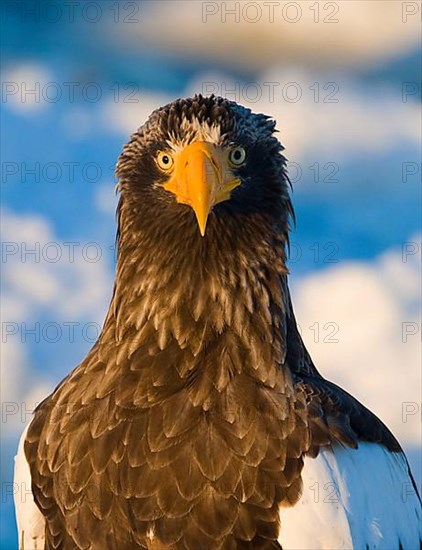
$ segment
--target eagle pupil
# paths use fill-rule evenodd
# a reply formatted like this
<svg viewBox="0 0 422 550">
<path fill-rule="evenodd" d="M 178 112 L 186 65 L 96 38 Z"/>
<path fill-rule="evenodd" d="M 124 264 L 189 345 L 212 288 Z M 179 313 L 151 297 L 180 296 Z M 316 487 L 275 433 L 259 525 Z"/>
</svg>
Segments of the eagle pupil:
<svg viewBox="0 0 422 550">
<path fill-rule="evenodd" d="M 165 164 L 169 164 L 170 160 L 168 156 L 166 155 L 165 154 L 162 158 L 162 162 Z"/>
</svg>

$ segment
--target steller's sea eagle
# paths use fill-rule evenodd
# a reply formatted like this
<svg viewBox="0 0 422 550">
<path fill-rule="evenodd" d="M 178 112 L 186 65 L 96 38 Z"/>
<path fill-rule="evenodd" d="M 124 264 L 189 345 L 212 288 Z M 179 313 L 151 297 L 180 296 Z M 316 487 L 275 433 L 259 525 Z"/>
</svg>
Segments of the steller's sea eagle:
<svg viewBox="0 0 422 550">
<path fill-rule="evenodd" d="M 38 406 L 22 438 L 16 461 L 16 484 L 32 483 L 32 497 L 24 501 L 17 492 L 16 507 L 21 549 L 102 550 L 166 549 L 170 550 L 265 549 L 360 549 L 417 550 L 421 543 L 421 502 L 405 456 L 394 436 L 377 417 L 341 388 L 323 378 L 317 371 L 299 335 L 289 293 L 286 260 L 290 219 L 293 215 L 282 147 L 274 135 L 275 121 L 223 98 L 197 96 L 179 100 L 153 112 L 148 121 L 132 136 L 119 158 L 118 255 L 114 292 L 101 335 L 82 363 Z"/>
</svg>

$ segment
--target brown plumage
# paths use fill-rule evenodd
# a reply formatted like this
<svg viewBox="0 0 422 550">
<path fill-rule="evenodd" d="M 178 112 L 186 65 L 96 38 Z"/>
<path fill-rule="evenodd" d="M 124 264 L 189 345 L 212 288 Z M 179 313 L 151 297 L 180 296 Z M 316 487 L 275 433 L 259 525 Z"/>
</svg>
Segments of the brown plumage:
<svg viewBox="0 0 422 550">
<path fill-rule="evenodd" d="M 279 506 L 293 506 L 300 496 L 303 457 L 334 441 L 353 448 L 359 439 L 380 442 L 397 451 L 399 445 L 382 423 L 347 393 L 320 376 L 305 349 L 297 329 L 289 295 L 285 252 L 291 208 L 281 146 L 273 135 L 274 122 L 226 100 L 198 96 L 190 100 L 180 100 L 154 113 L 125 147 L 117 168 L 120 192 L 118 245 L 119 250 L 114 293 L 100 338 L 86 358 L 37 409 L 25 443 L 36 503 L 46 518 L 46 549 L 75 549 L 262 549 L 279 548 Z M 247 150 L 247 163 L 233 171 L 242 183 L 209 213 L 205 236 L 200 235 L 192 207 L 176 201 L 174 195 L 162 187 L 169 177 L 158 169 L 155 160 L 158 151 L 167 149 L 169 140 L 178 146 L 214 139 L 222 148 L 240 144 Z"/>
</svg>

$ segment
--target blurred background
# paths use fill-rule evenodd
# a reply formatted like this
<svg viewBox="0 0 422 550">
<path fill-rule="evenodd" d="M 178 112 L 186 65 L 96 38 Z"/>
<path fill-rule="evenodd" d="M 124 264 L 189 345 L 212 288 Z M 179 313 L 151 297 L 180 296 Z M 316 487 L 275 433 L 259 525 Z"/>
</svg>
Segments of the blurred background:
<svg viewBox="0 0 422 550">
<path fill-rule="evenodd" d="M 2 1 L 1 34 L 2 335 L 1 352 L 2 442 L 1 465 L 1 549 L 17 549 L 13 505 L 13 458 L 19 436 L 34 406 L 83 358 L 98 336 L 111 294 L 114 268 L 115 206 L 114 163 L 124 143 L 154 109 L 176 98 L 198 93 L 223 95 L 275 118 L 289 163 L 297 222 L 292 234 L 290 266 L 294 305 L 302 334 L 322 374 L 351 392 L 385 421 L 405 447 L 419 485 L 421 481 L 421 332 L 420 295 L 421 249 L 421 104 L 420 3 L 394 1 L 279 2 L 123 1 Z"/>
</svg>

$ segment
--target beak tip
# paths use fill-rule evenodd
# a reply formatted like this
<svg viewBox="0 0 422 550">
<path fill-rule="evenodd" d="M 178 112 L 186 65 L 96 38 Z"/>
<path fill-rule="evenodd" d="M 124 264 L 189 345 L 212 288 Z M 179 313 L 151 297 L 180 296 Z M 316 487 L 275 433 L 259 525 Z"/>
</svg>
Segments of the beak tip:
<svg viewBox="0 0 422 550">
<path fill-rule="evenodd" d="M 208 213 L 204 214 L 203 212 L 199 213 L 195 208 L 194 210 L 195 214 L 197 223 L 201 236 L 203 237 L 205 236 L 208 218 Z"/>
</svg>

